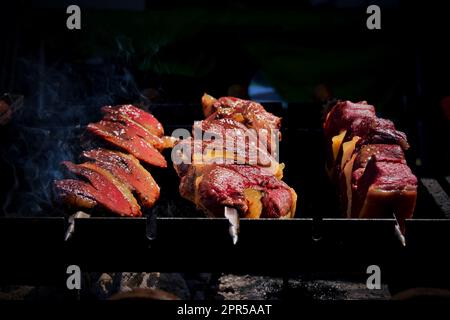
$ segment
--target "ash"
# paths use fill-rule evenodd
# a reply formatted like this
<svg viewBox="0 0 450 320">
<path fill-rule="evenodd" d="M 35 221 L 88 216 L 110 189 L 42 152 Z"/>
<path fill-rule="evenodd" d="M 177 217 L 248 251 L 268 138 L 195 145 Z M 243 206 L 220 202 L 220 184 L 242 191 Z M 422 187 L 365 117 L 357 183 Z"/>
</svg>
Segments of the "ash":
<svg viewBox="0 0 450 320">
<path fill-rule="evenodd" d="M 198 273 L 161 273 L 157 272 L 141 273 L 123 272 L 121 273 L 83 273 L 82 290 L 74 295 L 63 288 L 22 286 L 14 286 L 0 287 L 0 300 L 107 300 L 119 294 L 132 294 L 137 290 L 157 289 L 183 300 L 294 300 L 298 301 L 329 300 L 383 300 L 391 298 L 387 285 L 383 284 L 381 290 L 370 290 L 366 288 L 365 283 L 360 277 L 336 275 L 337 274 L 310 274 L 298 275 L 289 279 L 284 279 L 277 277 L 249 275 Z"/>
<path fill-rule="evenodd" d="M 381 290 L 368 290 L 364 282 L 358 281 L 351 277 L 347 278 L 338 278 L 334 275 L 320 274 L 309 274 L 287 279 L 263 276 L 241 275 L 232 275 L 228 274 L 220 277 L 220 282 L 218 294 L 226 300 L 313 300 L 383 300 L 391 298 L 387 285 L 383 284 Z"/>
</svg>

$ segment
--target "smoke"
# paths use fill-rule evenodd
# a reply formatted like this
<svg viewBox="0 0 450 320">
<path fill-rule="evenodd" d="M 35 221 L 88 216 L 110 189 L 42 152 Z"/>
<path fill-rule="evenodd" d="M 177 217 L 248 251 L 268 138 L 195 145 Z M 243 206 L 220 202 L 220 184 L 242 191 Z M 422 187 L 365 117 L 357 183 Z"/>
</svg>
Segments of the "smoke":
<svg viewBox="0 0 450 320">
<path fill-rule="evenodd" d="M 52 216 L 60 214 L 54 211 L 52 181 L 65 177 L 60 165 L 63 160 L 77 161 L 80 151 L 80 138 L 87 123 L 100 120 L 100 109 L 103 105 L 123 103 L 137 103 L 145 106 L 149 103 L 139 90 L 133 76 L 126 67 L 97 58 L 82 64 L 59 63 L 52 65 L 46 64 L 42 51 L 38 58 L 21 61 L 20 68 L 26 95 L 21 113 L 14 115 L 12 122 L 8 125 L 6 142 L 0 145 L 0 156 L 5 164 L 9 178 L 3 179 L 2 184 L 6 184 L 8 190 L 3 198 L 2 210 L 3 216 Z"/>
</svg>

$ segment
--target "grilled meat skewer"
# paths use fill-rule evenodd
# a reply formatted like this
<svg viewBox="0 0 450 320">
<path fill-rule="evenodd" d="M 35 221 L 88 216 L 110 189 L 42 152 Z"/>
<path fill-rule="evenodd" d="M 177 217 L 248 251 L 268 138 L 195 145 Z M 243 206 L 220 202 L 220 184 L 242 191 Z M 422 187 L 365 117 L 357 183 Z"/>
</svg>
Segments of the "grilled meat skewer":
<svg viewBox="0 0 450 320">
<path fill-rule="evenodd" d="M 98 207 L 102 207 L 115 214 L 123 216 L 142 216 L 141 207 L 133 194 L 134 192 L 143 208 L 151 208 L 158 199 L 160 194 L 159 188 L 152 176 L 141 164 L 139 160 L 151 165 L 163 168 L 167 167 L 167 163 L 160 151 L 173 145 L 173 139 L 163 136 L 164 132 L 162 126 L 154 116 L 132 105 L 123 105 L 121 106 L 108 106 L 101 108 L 104 115 L 103 120 L 88 125 L 87 130 L 96 136 L 123 150 L 122 152 L 100 148 L 83 152 L 83 157 L 92 161 L 79 164 L 74 164 L 70 162 L 63 163 L 69 171 L 86 180 L 84 181 L 69 179 L 54 182 L 55 190 L 59 198 L 66 204 L 76 208 L 91 209 Z"/>
<path fill-rule="evenodd" d="M 217 99 L 205 94 L 202 98 L 202 104 L 206 119 L 195 123 L 193 130 L 200 130 L 203 134 L 203 140 L 193 138 L 182 140 L 175 145 L 175 152 L 179 152 L 180 163 L 173 163 L 180 178 L 180 194 L 185 198 L 193 202 L 209 216 L 214 217 L 223 217 L 226 210 L 235 209 L 241 217 L 252 218 L 290 218 L 294 216 L 295 212 L 297 196 L 294 190 L 281 181 L 284 165 L 277 162 L 270 151 L 275 151 L 276 141 L 281 137 L 278 133 L 281 119 L 269 113 L 258 103 L 230 97 Z M 262 140 L 258 134 L 262 131 L 270 134 Z M 215 137 L 211 140 L 205 139 L 205 135 Z M 183 153 L 183 148 L 190 152 Z M 275 134 L 275 139 L 269 138 Z M 243 143 L 237 144 L 238 139 Z M 250 150 L 257 151 L 251 154 Z"/>
<path fill-rule="evenodd" d="M 343 214 L 348 217 L 357 218 L 391 218 L 394 213 L 403 229 L 404 220 L 412 217 L 414 211 L 417 195 L 417 180 L 406 163 L 404 153 L 409 147 L 405 134 L 397 130 L 392 121 L 376 117 L 375 108 L 365 102 L 353 103 L 349 101 L 338 101 L 329 112 L 324 123 L 324 133 L 326 138 L 327 158 L 327 169 L 332 181 L 337 184 L 339 192 Z"/>
</svg>

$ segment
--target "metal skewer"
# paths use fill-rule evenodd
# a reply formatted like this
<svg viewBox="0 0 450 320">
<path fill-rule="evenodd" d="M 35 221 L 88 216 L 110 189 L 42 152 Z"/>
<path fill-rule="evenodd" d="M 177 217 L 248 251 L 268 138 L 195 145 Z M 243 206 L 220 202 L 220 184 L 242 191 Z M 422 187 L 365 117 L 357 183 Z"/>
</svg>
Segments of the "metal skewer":
<svg viewBox="0 0 450 320">
<path fill-rule="evenodd" d="M 229 233 L 232 238 L 234 246 L 235 245 L 236 245 L 238 241 L 239 227 L 239 215 L 238 211 L 234 208 L 229 207 L 225 206 L 224 209 L 224 215 L 228 220 L 230 224 L 229 229 Z"/>
<path fill-rule="evenodd" d="M 393 216 L 395 220 L 395 224 L 394 228 L 395 234 L 399 240 L 401 242 L 402 246 L 406 246 L 406 240 L 401 228 L 398 220 L 395 213 L 393 213 Z"/>
<path fill-rule="evenodd" d="M 72 236 L 75 230 L 74 229 L 74 225 L 75 219 L 82 218 L 89 218 L 90 216 L 90 215 L 82 211 L 79 211 L 74 214 L 70 216 L 68 220 L 69 224 L 69 225 L 65 234 L 65 241 L 68 241 Z"/>
</svg>

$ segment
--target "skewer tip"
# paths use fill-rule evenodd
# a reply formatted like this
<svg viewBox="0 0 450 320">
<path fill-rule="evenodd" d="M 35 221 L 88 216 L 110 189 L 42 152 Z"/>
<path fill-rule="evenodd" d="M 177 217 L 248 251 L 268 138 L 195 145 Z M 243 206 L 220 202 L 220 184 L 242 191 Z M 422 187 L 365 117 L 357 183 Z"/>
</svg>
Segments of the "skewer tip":
<svg viewBox="0 0 450 320">
<path fill-rule="evenodd" d="M 238 241 L 239 227 L 239 215 L 238 211 L 234 208 L 229 207 L 225 206 L 224 209 L 224 215 L 228 220 L 230 224 L 229 229 L 230 236 L 232 237 L 233 244 L 236 245 Z"/>
</svg>

